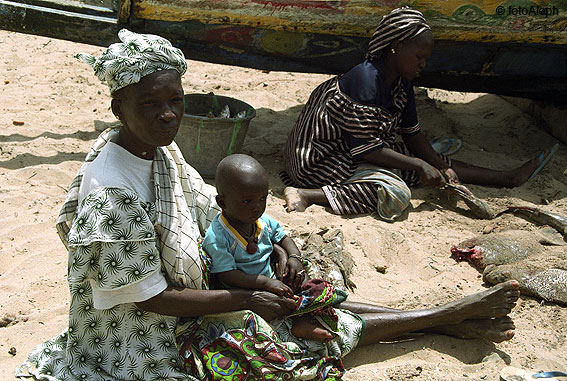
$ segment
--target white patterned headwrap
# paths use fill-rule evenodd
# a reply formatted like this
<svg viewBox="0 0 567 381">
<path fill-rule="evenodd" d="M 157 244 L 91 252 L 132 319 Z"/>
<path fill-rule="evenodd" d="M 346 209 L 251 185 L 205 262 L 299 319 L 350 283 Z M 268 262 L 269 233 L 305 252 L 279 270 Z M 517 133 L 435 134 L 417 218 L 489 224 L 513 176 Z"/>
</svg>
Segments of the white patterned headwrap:
<svg viewBox="0 0 567 381">
<path fill-rule="evenodd" d="M 421 12 L 407 7 L 403 7 L 392 10 L 389 14 L 383 16 L 374 33 L 370 41 L 366 58 L 371 61 L 380 57 L 385 49 L 393 42 L 398 40 L 402 41 L 410 39 L 427 30 L 431 30 Z"/>
<path fill-rule="evenodd" d="M 176 70 L 181 76 L 186 72 L 187 66 L 183 53 L 180 49 L 173 47 L 168 40 L 156 35 L 135 33 L 123 28 L 117 35 L 122 42 L 112 44 L 98 57 L 85 53 L 78 53 L 75 57 L 93 67 L 95 74 L 101 81 L 109 86 L 111 94 L 123 87 L 139 82 L 141 78 L 160 70 Z"/>
</svg>

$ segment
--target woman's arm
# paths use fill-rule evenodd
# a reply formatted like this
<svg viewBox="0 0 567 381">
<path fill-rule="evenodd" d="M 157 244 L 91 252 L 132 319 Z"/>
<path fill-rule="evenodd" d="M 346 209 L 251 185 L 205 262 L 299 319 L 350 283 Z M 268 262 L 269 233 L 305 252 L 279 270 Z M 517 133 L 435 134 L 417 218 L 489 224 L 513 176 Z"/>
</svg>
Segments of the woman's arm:
<svg viewBox="0 0 567 381">
<path fill-rule="evenodd" d="M 425 164 L 423 160 L 419 158 L 407 156 L 397 152 L 389 148 L 381 148 L 363 156 L 363 160 L 382 167 L 395 168 L 405 170 L 420 171 L 421 167 Z"/>
<path fill-rule="evenodd" d="M 237 289 L 225 290 L 197 290 L 188 288 L 170 287 L 146 301 L 135 303 L 140 309 L 164 315 L 183 317 L 194 317 L 248 309 L 258 314 L 267 321 L 290 314 L 295 308 L 295 302 L 291 299 L 281 297 L 269 292 Z"/>
<path fill-rule="evenodd" d="M 422 133 L 418 132 L 417 134 L 409 135 L 402 135 L 405 144 L 412 153 L 436 168 L 445 175 L 445 179 L 452 183 L 459 183 L 459 181 L 456 173 L 435 151 Z"/>
<path fill-rule="evenodd" d="M 397 152 L 389 148 L 381 148 L 362 157 L 366 161 L 382 167 L 395 168 L 403 170 L 410 170 L 415 171 L 419 174 L 420 180 L 423 185 L 437 185 L 444 180 L 439 170 L 421 158 L 407 156 Z"/>
<path fill-rule="evenodd" d="M 420 132 L 410 135 L 402 135 L 402 139 L 407 147 L 416 157 L 420 158 L 436 168 L 440 170 L 449 168 L 449 165 L 444 161 L 441 158 L 434 150 L 423 134 Z"/>
</svg>

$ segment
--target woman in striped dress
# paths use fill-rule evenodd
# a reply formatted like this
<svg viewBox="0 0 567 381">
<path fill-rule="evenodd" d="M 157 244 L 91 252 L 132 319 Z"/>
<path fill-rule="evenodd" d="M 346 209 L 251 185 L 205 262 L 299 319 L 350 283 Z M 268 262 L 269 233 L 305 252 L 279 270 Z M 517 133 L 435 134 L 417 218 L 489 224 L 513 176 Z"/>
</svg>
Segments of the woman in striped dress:
<svg viewBox="0 0 567 381">
<path fill-rule="evenodd" d="M 393 221 L 409 206 L 411 194 L 409 187 L 420 185 L 439 186 L 445 181 L 512 187 L 518 186 L 528 180 L 541 162 L 541 158 L 536 158 L 513 170 L 504 172 L 478 167 L 445 157 L 436 153 L 420 130 L 411 81 L 419 76 L 433 47 L 433 36 L 420 11 L 405 7 L 394 10 L 382 18 L 370 42 L 366 60 L 345 74 L 331 79 L 318 86 L 312 93 L 288 139 L 285 151 L 285 171 L 280 175 L 286 186 L 285 195 L 288 211 L 302 211 L 312 204 L 330 206 L 336 214 L 355 214 L 376 212 L 384 220 Z M 401 135 L 403 142 L 394 142 L 397 134 Z"/>
</svg>

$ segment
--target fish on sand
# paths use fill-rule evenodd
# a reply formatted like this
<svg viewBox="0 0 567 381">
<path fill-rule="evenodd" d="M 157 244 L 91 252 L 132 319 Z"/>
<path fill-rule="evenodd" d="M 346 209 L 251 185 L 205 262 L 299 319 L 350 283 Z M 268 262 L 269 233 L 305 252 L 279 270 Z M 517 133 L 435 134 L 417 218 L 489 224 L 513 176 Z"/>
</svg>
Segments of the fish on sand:
<svg viewBox="0 0 567 381">
<path fill-rule="evenodd" d="M 451 248 L 451 252 L 457 261 L 468 261 L 483 271 L 483 278 L 485 282 L 492 284 L 498 284 L 514 278 L 520 283 L 520 289 L 523 294 L 541 298 L 547 301 L 563 304 L 567 304 L 567 252 L 564 241 L 554 236 L 556 232 L 545 229 L 539 231 L 531 232 L 513 230 L 480 236 L 468 239 Z"/>
</svg>

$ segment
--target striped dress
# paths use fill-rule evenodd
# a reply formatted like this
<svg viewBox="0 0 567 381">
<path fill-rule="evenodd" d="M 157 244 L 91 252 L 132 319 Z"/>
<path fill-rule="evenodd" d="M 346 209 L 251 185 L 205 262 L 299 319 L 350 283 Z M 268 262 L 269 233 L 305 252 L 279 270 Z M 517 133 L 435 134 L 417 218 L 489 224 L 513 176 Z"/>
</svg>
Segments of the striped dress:
<svg viewBox="0 0 567 381">
<path fill-rule="evenodd" d="M 322 188 L 334 212 L 338 214 L 356 214 L 377 212 L 382 219 L 391 221 L 400 215 L 409 205 L 411 194 L 408 186 L 417 185 L 419 178 L 414 171 L 387 170 L 364 162 L 361 158 L 373 151 L 387 147 L 404 154 L 411 155 L 403 143 L 395 141 L 397 134 L 414 134 L 420 132 L 411 85 L 407 80 L 399 79 L 389 97 L 384 96 L 385 81 L 382 63 L 375 64 L 365 61 L 343 76 L 334 77 L 318 86 L 312 93 L 288 139 L 285 151 L 285 171 L 280 174 L 285 185 L 306 188 Z M 360 88 L 370 83 L 369 89 L 361 91 L 369 102 L 361 102 L 348 95 L 338 84 L 346 83 L 361 94 Z M 386 99 L 391 102 L 387 107 L 375 106 Z M 342 77 L 354 77 L 355 81 L 341 81 Z"/>
</svg>

